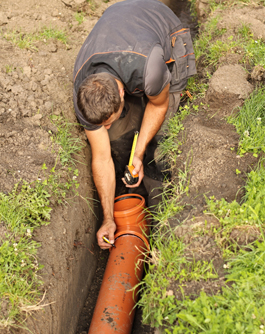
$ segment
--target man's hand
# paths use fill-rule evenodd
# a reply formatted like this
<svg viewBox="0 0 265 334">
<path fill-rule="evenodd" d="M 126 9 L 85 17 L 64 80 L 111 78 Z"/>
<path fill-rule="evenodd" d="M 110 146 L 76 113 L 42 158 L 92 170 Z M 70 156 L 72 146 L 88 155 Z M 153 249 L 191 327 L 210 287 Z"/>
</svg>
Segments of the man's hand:
<svg viewBox="0 0 265 334">
<path fill-rule="evenodd" d="M 110 242 L 112 245 L 114 242 L 114 234 L 116 230 L 116 226 L 115 222 L 111 219 L 104 219 L 104 220 L 100 229 L 98 230 L 97 235 L 98 245 L 99 245 L 101 249 L 108 249 L 112 247 L 111 245 L 107 243 L 103 240 L 103 236 L 105 236 Z"/>
<path fill-rule="evenodd" d="M 133 174 L 134 175 L 138 174 L 139 179 L 137 183 L 132 185 L 129 185 L 126 183 L 124 178 L 122 178 L 122 180 L 126 186 L 126 187 L 130 188 L 134 188 L 139 186 L 144 176 L 144 172 L 143 163 L 141 159 L 139 157 L 135 156 L 134 155 L 133 162 L 134 163 L 132 163 L 134 167 Z"/>
</svg>

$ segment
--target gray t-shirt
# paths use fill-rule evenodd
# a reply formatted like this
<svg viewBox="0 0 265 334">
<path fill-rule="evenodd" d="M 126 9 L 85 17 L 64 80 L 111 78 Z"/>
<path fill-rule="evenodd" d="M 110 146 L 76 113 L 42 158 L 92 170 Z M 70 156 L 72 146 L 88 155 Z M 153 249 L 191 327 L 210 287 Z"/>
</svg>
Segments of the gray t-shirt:
<svg viewBox="0 0 265 334">
<path fill-rule="evenodd" d="M 144 91 L 145 95 L 156 96 L 160 94 L 165 87 L 171 80 L 171 74 L 166 63 L 165 64 L 164 54 L 163 50 L 161 46 L 157 44 L 153 48 L 148 58 L 145 71 L 144 84 Z M 90 130 L 98 130 L 101 126 L 94 125 L 85 120 L 85 119 L 79 110 L 77 104 L 77 97 L 74 89 L 73 95 L 75 109 L 77 117 L 80 123 L 85 129 Z M 99 72 L 109 72 L 105 66 L 103 70 L 99 68 Z M 124 114 L 125 110 L 124 110 L 122 115 Z M 117 77 L 118 81 L 120 79 Z M 109 71 L 112 75 L 111 71 Z"/>
</svg>

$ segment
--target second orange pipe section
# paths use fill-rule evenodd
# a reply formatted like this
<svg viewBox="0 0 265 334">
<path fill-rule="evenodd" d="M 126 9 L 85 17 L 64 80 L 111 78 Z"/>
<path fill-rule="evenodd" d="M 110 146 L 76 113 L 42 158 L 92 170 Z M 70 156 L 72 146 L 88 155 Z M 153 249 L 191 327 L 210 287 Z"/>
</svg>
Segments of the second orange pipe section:
<svg viewBox="0 0 265 334">
<path fill-rule="evenodd" d="M 138 289 L 131 290 L 141 281 L 143 273 L 143 261 L 149 247 L 148 242 L 149 227 L 145 209 L 145 201 L 143 197 L 137 194 L 121 195 L 115 199 L 114 210 L 114 219 L 117 226 L 115 237 L 115 244 L 116 248 L 112 248 L 109 257 L 91 324 L 89 330 L 88 334 L 128 334 L 131 332 L 135 311 L 134 307 L 137 301 L 137 295 Z"/>
</svg>

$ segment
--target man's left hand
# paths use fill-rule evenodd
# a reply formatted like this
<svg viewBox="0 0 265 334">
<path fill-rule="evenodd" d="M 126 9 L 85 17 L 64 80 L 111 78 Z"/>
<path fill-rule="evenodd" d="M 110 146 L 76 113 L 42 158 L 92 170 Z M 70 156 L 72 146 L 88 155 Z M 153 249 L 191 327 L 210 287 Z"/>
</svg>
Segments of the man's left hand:
<svg viewBox="0 0 265 334">
<path fill-rule="evenodd" d="M 104 219 L 101 228 L 98 230 L 97 235 L 98 245 L 99 245 L 101 249 L 108 249 L 112 247 L 111 244 L 115 243 L 114 242 L 114 234 L 116 230 L 116 225 L 113 219 Z M 110 240 L 110 244 L 106 243 L 103 239 L 103 236 Z"/>
<path fill-rule="evenodd" d="M 130 188 L 134 188 L 139 186 L 144 176 L 144 172 L 143 163 L 141 159 L 139 157 L 135 156 L 134 155 L 133 162 L 134 169 L 132 173 L 135 175 L 138 174 L 139 179 L 137 183 L 132 185 L 129 185 L 126 183 L 124 178 L 122 178 L 122 180 L 126 186 L 126 187 Z"/>
</svg>

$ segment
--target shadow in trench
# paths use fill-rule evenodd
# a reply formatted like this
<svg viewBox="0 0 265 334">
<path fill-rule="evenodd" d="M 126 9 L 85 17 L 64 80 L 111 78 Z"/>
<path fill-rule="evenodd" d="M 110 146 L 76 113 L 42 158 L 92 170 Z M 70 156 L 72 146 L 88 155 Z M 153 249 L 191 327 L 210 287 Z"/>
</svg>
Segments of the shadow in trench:
<svg viewBox="0 0 265 334">
<path fill-rule="evenodd" d="M 187 0 L 161 0 L 161 3 L 162 2 L 168 6 L 176 15 L 180 20 L 185 28 L 190 28 L 192 38 L 193 40 L 198 32 L 198 23 L 196 19 L 191 16 L 190 6 Z"/>
</svg>

